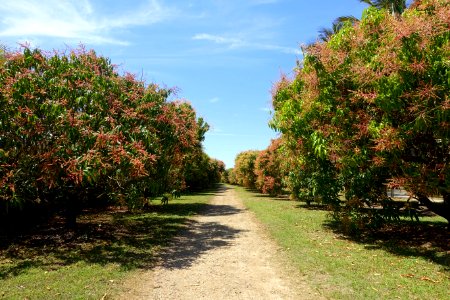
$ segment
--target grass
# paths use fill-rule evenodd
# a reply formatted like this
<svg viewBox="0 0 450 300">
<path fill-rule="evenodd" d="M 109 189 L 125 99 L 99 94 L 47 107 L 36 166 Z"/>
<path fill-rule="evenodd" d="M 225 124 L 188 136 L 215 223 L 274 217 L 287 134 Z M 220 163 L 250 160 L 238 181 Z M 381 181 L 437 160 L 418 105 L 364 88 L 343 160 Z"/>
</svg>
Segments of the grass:
<svg viewBox="0 0 450 300">
<path fill-rule="evenodd" d="M 445 220 L 437 217 L 423 219 L 420 225 L 405 220 L 401 223 L 387 228 L 374 235 L 369 234 L 354 238 L 342 234 L 327 218 L 327 212 L 316 207 L 307 208 L 300 202 L 271 198 L 236 187 L 238 194 L 243 200 L 245 204 L 266 227 L 268 231 L 283 249 L 289 264 L 299 276 L 305 276 L 309 284 L 317 289 L 323 296 L 333 299 L 448 299 L 450 283 L 450 241 Z"/>
<path fill-rule="evenodd" d="M 151 268 L 155 262 L 155 254 L 163 246 L 186 224 L 188 218 L 204 208 L 215 193 L 215 191 L 184 196 L 179 199 L 170 201 L 169 205 L 163 207 L 158 203 L 153 204 L 148 211 L 140 213 L 130 213 L 124 210 L 111 210 L 107 212 L 88 212 L 78 218 L 78 226 L 76 230 L 69 230 L 64 227 L 62 220 L 56 220 L 52 223 L 14 237 L 0 236 L 0 299 L 99 299 L 106 295 L 108 297 L 118 293 L 122 282 L 140 270 Z"/>
</svg>

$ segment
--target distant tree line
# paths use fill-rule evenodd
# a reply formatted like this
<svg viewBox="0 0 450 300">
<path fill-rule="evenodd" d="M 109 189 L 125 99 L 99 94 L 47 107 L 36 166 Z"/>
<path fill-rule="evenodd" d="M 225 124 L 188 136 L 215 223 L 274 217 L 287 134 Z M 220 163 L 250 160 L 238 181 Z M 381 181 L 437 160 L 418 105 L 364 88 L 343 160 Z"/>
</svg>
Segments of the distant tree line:
<svg viewBox="0 0 450 300">
<path fill-rule="evenodd" d="M 286 188 L 284 184 L 286 179 L 287 162 L 285 159 L 284 155 L 281 151 L 282 141 L 281 139 L 274 139 L 267 149 L 261 151 L 257 150 L 252 150 L 241 152 L 236 156 L 234 168 L 227 169 L 223 176 L 223 181 L 230 184 L 243 186 L 252 189 L 256 189 L 265 194 L 276 195 L 282 194 Z"/>
</svg>

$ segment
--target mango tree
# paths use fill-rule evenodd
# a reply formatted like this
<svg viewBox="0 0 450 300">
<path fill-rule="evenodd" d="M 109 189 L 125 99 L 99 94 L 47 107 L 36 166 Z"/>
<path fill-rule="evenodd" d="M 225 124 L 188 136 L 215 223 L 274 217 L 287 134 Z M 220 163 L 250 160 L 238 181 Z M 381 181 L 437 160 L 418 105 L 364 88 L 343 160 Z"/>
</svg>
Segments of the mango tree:
<svg viewBox="0 0 450 300">
<path fill-rule="evenodd" d="M 254 150 L 247 150 L 249 151 L 244 151 L 238 154 L 235 159 L 235 164 L 234 171 L 237 184 L 249 188 L 255 188 L 256 180 L 256 174 L 254 173 L 255 167 L 255 162 L 258 155 L 260 151 Z"/>
<path fill-rule="evenodd" d="M 16 207 L 45 202 L 57 207 L 64 207 L 72 223 L 79 204 L 91 200 L 105 199 L 132 203 L 146 194 L 156 195 L 172 184 L 174 170 L 180 169 L 185 155 L 199 146 L 198 125 L 194 109 L 188 103 L 167 101 L 172 90 L 159 88 L 156 84 L 145 85 L 130 74 L 120 75 L 107 58 L 97 56 L 94 51 L 76 50 L 67 55 L 59 53 L 44 53 L 37 49 L 33 50 L 26 48 L 22 52 L 7 52 L 3 63 L 0 67 L 0 105 L 3 109 L 0 113 L 0 196 L 2 207 L 6 210 L 12 206 Z"/>
<path fill-rule="evenodd" d="M 280 151 L 282 144 L 282 139 L 276 139 L 271 141 L 271 143 L 267 149 L 260 151 L 255 161 L 255 168 L 254 172 L 256 176 L 256 180 L 255 184 L 257 189 L 266 194 L 274 195 L 278 195 L 282 193 L 283 187 L 284 173 L 282 168 L 283 162 L 282 154 Z"/>
<path fill-rule="evenodd" d="M 317 187 L 316 191 L 320 195 L 333 186 L 329 199 L 338 204 L 337 190 L 345 194 L 347 214 L 354 209 L 360 212 L 363 207 L 378 205 L 387 199 L 386 188 L 403 187 L 422 204 L 450 221 L 449 172 L 448 162 L 450 153 L 449 144 L 450 41 L 450 5 L 448 1 L 428 0 L 415 5 L 413 9 L 407 9 L 400 18 L 374 8 L 366 9 L 360 22 L 354 25 L 348 23 L 326 42 L 318 42 L 305 49 L 305 57 L 293 80 L 282 79 L 274 94 L 275 114 L 271 124 L 276 129 L 282 132 L 298 153 L 299 167 L 298 172 L 302 187 Z M 440 203 L 430 199 L 436 194 L 444 198 Z"/>
</svg>

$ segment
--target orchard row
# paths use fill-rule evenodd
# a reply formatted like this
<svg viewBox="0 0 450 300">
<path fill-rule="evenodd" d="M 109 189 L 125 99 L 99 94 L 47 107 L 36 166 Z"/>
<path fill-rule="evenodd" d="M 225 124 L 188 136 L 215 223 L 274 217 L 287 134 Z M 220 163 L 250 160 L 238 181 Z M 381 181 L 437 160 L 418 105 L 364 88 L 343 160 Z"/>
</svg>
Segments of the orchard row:
<svg viewBox="0 0 450 300">
<path fill-rule="evenodd" d="M 229 175 L 229 181 L 270 193 L 279 193 L 283 190 L 308 202 L 315 201 L 330 205 L 338 219 L 347 221 L 357 228 L 377 223 L 391 218 L 397 204 L 386 191 L 390 189 L 404 189 L 411 196 L 406 206 L 415 201 L 450 221 L 450 2 L 440 0 L 417 1 L 400 15 L 373 7 L 366 9 L 361 19 L 343 22 L 337 32 L 325 39 L 305 47 L 303 61 L 299 62 L 293 78 L 282 77 L 273 90 L 273 104 L 274 114 L 269 126 L 282 134 L 263 152 L 248 151 L 237 155 L 235 168 Z"/>
<path fill-rule="evenodd" d="M 131 74 L 121 75 L 107 58 L 101 57 L 94 52 L 80 49 L 66 53 L 45 53 L 41 50 L 24 48 L 22 52 L 3 52 L 0 57 L 0 212 L 3 216 L 23 210 L 41 209 L 46 212 L 63 209 L 71 216 L 85 206 L 115 204 L 127 205 L 131 208 L 140 208 L 147 200 L 174 190 L 180 191 L 206 188 L 219 181 L 224 164 L 207 156 L 202 149 L 202 142 L 209 127 L 202 118 L 198 118 L 192 106 L 187 102 L 171 100 L 172 90 L 139 81 Z"/>
</svg>

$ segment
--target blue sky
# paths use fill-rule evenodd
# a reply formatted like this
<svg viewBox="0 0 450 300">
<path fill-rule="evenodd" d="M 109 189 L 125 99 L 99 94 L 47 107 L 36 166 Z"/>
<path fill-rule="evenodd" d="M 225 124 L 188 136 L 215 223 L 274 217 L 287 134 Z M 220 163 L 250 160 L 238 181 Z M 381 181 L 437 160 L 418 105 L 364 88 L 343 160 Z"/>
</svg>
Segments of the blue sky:
<svg viewBox="0 0 450 300">
<path fill-rule="evenodd" d="M 137 74 L 147 82 L 154 82 L 166 87 L 177 87 L 179 91 L 177 97 L 190 101 L 197 111 L 211 126 L 204 143 L 205 150 L 210 156 L 224 161 L 228 167 L 233 167 L 236 153 L 251 149 L 264 149 L 277 134 L 267 126 L 270 119 L 271 97 L 270 90 L 282 73 L 290 75 L 297 61 L 302 59 L 300 45 L 316 41 L 320 27 L 329 27 L 337 16 L 352 15 L 359 17 L 366 6 L 357 0 L 326 0 L 318 1 L 296 0 L 202 0 L 193 1 L 154 0 L 3 0 L 0 6 L 0 43 L 11 49 L 17 48 L 20 42 L 46 50 L 75 48 L 80 44 L 110 58 L 113 63 L 119 66 L 119 71 L 126 71 Z"/>
</svg>

